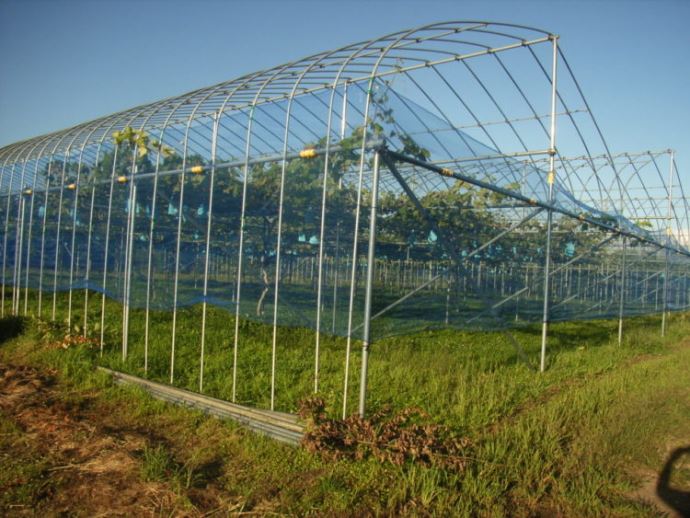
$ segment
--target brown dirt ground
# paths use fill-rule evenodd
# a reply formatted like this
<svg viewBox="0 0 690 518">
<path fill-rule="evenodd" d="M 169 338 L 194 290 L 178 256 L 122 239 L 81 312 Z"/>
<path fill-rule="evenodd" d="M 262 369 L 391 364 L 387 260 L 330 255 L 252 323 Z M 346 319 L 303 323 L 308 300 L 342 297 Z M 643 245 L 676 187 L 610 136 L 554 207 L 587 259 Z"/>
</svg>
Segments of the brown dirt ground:
<svg viewBox="0 0 690 518">
<path fill-rule="evenodd" d="M 634 493 L 629 496 L 635 500 L 652 503 L 663 515 L 672 518 L 681 518 L 690 517 L 690 485 L 671 480 L 666 491 L 665 497 L 660 496 L 658 485 L 661 479 L 660 474 L 648 469 L 638 469 L 635 474 L 642 482 Z M 671 471 L 682 468 L 690 469 L 690 454 L 684 454 L 674 463 Z M 682 445 L 675 441 L 667 445 L 666 452 L 667 459 L 675 449 Z"/>
<path fill-rule="evenodd" d="M 657 494 L 657 473 L 646 471 L 640 471 L 639 475 L 642 480 L 642 484 L 634 493 L 630 495 L 632 499 L 651 503 L 662 513 L 670 518 L 684 518 L 684 515 L 677 511 L 662 500 L 661 500 Z"/>
<path fill-rule="evenodd" d="M 116 419 L 103 419 L 103 408 L 91 399 L 80 400 L 76 405 L 62 399 L 56 387 L 54 372 L 41 372 L 31 367 L 0 364 L 0 412 L 22 429 L 24 442 L 43 459 L 50 459 L 42 474 L 46 479 L 35 508 L 18 507 L 6 510 L 16 516 L 38 514 L 81 516 L 198 516 L 231 511 L 234 506 L 222 497 L 217 487 L 195 488 L 185 492 L 185 499 L 166 482 L 144 481 L 141 477 L 141 453 L 151 439 L 144 430 L 118 429 Z M 0 451 L 0 458 L 12 455 L 13 451 Z M 8 485 L 23 484 L 24 480 L 15 480 Z"/>
</svg>

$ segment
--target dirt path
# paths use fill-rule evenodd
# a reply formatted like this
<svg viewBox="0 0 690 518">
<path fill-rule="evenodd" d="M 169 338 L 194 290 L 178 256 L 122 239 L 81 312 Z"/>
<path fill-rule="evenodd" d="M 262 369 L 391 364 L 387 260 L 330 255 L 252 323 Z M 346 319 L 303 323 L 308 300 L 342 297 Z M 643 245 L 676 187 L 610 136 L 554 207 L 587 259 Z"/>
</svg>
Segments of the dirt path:
<svg viewBox="0 0 690 518">
<path fill-rule="evenodd" d="M 641 471 L 637 474 L 642 480 L 642 484 L 634 493 L 630 495 L 633 499 L 652 503 L 663 515 L 669 518 L 684 518 L 690 515 L 690 502 L 686 499 L 674 499 L 670 503 L 663 500 L 658 494 L 657 490 L 658 478 L 658 474 L 650 471 Z"/>
<path fill-rule="evenodd" d="M 501 417 L 496 421 L 487 425 L 484 430 L 487 434 L 495 434 L 505 427 L 513 424 L 516 419 L 520 416 L 528 413 L 535 408 L 543 405 L 567 391 L 583 387 L 611 373 L 605 369 L 579 378 L 574 378 L 562 381 L 547 388 L 535 398 L 529 399 L 515 407 L 513 411 Z M 624 360 L 619 364 L 623 368 L 627 368 L 651 359 L 659 357 L 653 354 L 641 354 Z M 690 348 L 690 340 L 685 339 L 674 347 L 678 349 Z"/>
<path fill-rule="evenodd" d="M 98 414 L 99 406 L 92 400 L 80 400 L 78 404 L 71 404 L 56 390 L 54 373 L 38 371 L 32 367 L 0 365 L 0 414 L 21 430 L 21 438 L 10 447 L 4 441 L 0 453 L 0 459 L 8 459 L 29 451 L 33 458 L 40 459 L 40 483 L 34 497 L 35 507 L 10 504 L 5 511 L 12 515 L 61 514 L 92 516 L 147 516 L 151 515 L 184 516 L 203 514 L 176 493 L 168 483 L 143 481 L 141 477 L 141 454 L 148 440 L 146 435 L 104 427 Z M 0 493 L 34 481 L 19 476 L 0 486 Z"/>
</svg>

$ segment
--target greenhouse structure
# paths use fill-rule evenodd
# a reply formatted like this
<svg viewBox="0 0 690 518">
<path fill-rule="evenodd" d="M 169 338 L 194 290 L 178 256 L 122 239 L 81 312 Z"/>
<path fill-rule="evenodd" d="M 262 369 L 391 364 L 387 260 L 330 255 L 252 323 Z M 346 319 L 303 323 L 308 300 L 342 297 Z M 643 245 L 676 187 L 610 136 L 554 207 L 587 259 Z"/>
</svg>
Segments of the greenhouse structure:
<svg viewBox="0 0 690 518">
<path fill-rule="evenodd" d="M 664 333 L 669 312 L 686 309 L 690 303 L 690 253 L 686 247 L 688 207 L 671 150 L 625 152 L 611 151 L 555 34 L 528 27 L 476 20 L 432 24 L 353 44 L 0 148 L 1 315 L 30 315 L 66 324 L 71 331 L 92 338 L 105 366 L 250 406 L 292 413 L 296 403 L 286 393 L 324 393 L 340 413 L 365 412 L 369 356 L 376 356 L 375 342 L 390 336 L 450 329 L 504 332 L 520 357 L 524 352 L 513 330 L 529 325 L 541 331 L 541 357 L 526 358 L 539 371 L 548 367 L 549 323 L 563 320 L 619 319 L 618 339 L 622 341 L 628 316 L 660 314 Z"/>
</svg>

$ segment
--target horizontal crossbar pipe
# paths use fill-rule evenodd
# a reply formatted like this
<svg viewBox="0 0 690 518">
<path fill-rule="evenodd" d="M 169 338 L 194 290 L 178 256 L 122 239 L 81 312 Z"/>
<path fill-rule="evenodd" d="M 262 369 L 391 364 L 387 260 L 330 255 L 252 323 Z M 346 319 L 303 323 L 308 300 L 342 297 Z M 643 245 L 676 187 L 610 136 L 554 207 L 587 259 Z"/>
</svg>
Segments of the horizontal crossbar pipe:
<svg viewBox="0 0 690 518">
<path fill-rule="evenodd" d="M 478 207 L 471 206 L 451 205 L 430 205 L 426 207 L 429 209 L 438 209 L 464 211 L 478 211 L 493 210 L 516 209 L 523 209 L 532 206 L 527 204 L 521 203 L 515 203 L 513 204 L 507 204 L 489 205 Z"/>
<path fill-rule="evenodd" d="M 519 117 L 507 119 L 498 119 L 490 121 L 484 121 L 479 124 L 466 124 L 455 126 L 451 128 L 442 128 L 435 131 L 439 132 L 452 131 L 456 129 L 462 129 L 479 128 L 489 126 L 537 120 L 546 119 L 550 118 L 551 114 L 544 114 L 542 115 L 537 114 L 527 117 Z M 557 116 L 561 116 L 582 113 L 587 113 L 587 109 L 572 109 L 574 110 L 563 111 L 556 113 Z M 425 132 L 417 131 L 419 132 L 411 132 L 407 134 L 412 137 L 421 134 L 425 134 Z"/>
<path fill-rule="evenodd" d="M 326 152 L 332 153 L 341 151 L 343 148 L 338 145 L 331 145 L 328 151 L 324 148 L 311 148 L 288 154 L 284 157 L 282 153 L 253 159 L 248 161 L 243 159 L 219 163 L 215 166 L 216 171 L 234 167 L 242 167 L 246 164 L 251 165 L 273 162 L 277 162 L 299 158 L 309 159 L 326 154 Z M 159 176 L 159 177 L 184 173 L 195 173 L 199 172 L 198 167 L 202 167 L 202 172 L 211 167 L 210 166 L 192 166 L 164 171 L 147 173 L 138 173 L 134 175 L 125 177 L 127 181 L 144 179 Z M 379 147 L 381 143 L 375 141 L 364 149 L 370 151 Z M 99 184 L 110 184 L 112 179 L 107 179 L 96 182 L 86 182 L 90 185 Z M 58 191 L 67 187 L 67 185 L 47 189 L 48 192 Z M 0 197 L 17 195 L 21 192 L 16 192 L 11 194 L 3 193 Z M 33 192 L 47 192 L 44 190 L 37 190 Z M 71 184 L 75 182 L 68 182 Z"/>
<path fill-rule="evenodd" d="M 396 160 L 420 167 L 446 177 L 451 177 L 469 184 L 501 194 L 524 202 L 531 205 L 551 210 L 572 218 L 581 220 L 607 231 L 611 232 L 672 251 L 690 258 L 690 252 L 674 248 L 657 242 L 653 240 L 611 225 L 608 225 L 582 214 L 577 214 L 563 208 L 536 199 L 532 199 L 521 194 L 457 172 L 409 156 L 395 151 L 387 150 L 386 152 Z"/>
<path fill-rule="evenodd" d="M 507 158 L 515 158 L 536 156 L 543 155 L 548 156 L 551 151 L 544 149 L 546 150 L 541 150 L 507 153 L 502 153 L 487 155 L 474 156 L 448 160 L 441 162 L 430 161 L 429 164 L 452 163 L 463 163 L 488 160 L 497 160 Z"/>
</svg>

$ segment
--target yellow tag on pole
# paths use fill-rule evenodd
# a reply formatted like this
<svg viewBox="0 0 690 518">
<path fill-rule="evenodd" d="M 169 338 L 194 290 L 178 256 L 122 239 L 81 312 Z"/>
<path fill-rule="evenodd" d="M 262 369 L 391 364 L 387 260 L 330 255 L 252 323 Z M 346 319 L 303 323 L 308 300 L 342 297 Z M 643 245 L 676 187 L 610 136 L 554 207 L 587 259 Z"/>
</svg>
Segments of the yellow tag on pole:
<svg viewBox="0 0 690 518">
<path fill-rule="evenodd" d="M 304 149 L 299 152 L 299 156 L 302 158 L 308 159 L 315 158 L 317 155 L 316 150 L 312 148 L 308 148 Z"/>
<path fill-rule="evenodd" d="M 554 171 L 550 171 L 548 174 L 547 181 L 549 185 L 553 184 L 555 179 L 555 173 Z"/>
</svg>

